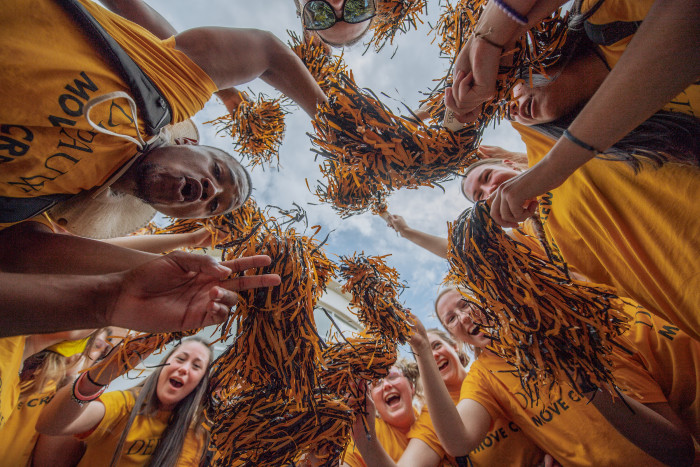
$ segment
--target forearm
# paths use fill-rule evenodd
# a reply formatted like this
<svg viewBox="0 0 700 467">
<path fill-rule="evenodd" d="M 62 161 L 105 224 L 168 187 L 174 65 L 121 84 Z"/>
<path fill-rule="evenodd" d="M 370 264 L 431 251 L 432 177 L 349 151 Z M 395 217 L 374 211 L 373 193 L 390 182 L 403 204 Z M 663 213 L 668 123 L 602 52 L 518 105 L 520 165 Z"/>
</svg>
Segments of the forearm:
<svg viewBox="0 0 700 467">
<path fill-rule="evenodd" d="M 436 433 L 444 450 L 453 457 L 465 456 L 478 445 L 481 437 L 474 441 L 470 437 L 457 409 L 444 383 L 430 348 L 414 349 L 421 379 L 426 403 L 431 414 L 431 419 Z"/>
<path fill-rule="evenodd" d="M 108 302 L 116 296 L 119 287 L 116 276 L 88 276 L 21 274 L 0 273 L 0 301 L 2 309 L 0 311 L 0 337 L 20 335 L 48 333 L 75 329 L 98 328 L 108 324 L 101 312 L 108 307 Z"/>
<path fill-rule="evenodd" d="M 141 0 L 100 0 L 103 5 L 111 11 L 143 27 L 152 33 L 160 39 L 166 39 L 178 33 L 171 24 L 155 10 Z"/>
<path fill-rule="evenodd" d="M 327 100 L 325 95 L 300 58 L 288 47 L 276 38 L 270 42 L 267 50 L 269 67 L 261 76 L 264 81 L 277 89 L 295 101 L 312 118 L 316 112 L 317 105 Z"/>
<path fill-rule="evenodd" d="M 101 274 L 128 270 L 155 259 L 157 255 L 111 245 L 104 242 L 71 235 L 55 234 L 42 225 L 32 222 L 26 222 L 0 231 L 0 269 L 5 272 L 35 274 Z"/>
<path fill-rule="evenodd" d="M 364 462 L 367 466 L 388 467 L 396 467 L 397 464 L 392 460 L 378 440 L 376 436 L 374 436 L 368 440 L 365 435 L 362 439 L 355 439 L 355 445 L 359 450 Z"/>
<path fill-rule="evenodd" d="M 436 255 L 443 258 L 447 258 L 448 242 L 446 238 L 436 236 L 410 228 L 405 228 L 399 232 L 401 236 Z"/>
<path fill-rule="evenodd" d="M 667 465 L 676 466 L 693 465 L 694 449 L 692 439 L 685 429 L 680 428 L 650 408 L 639 402 L 623 395 L 624 402 L 618 398 L 615 401 L 607 391 L 598 391 L 593 398 L 593 404 L 604 417 L 624 436 L 631 442 L 650 455 Z"/>
<path fill-rule="evenodd" d="M 157 254 L 164 253 L 181 248 L 191 246 L 193 243 L 192 233 L 177 233 L 173 234 L 142 235 L 123 237 L 105 240 L 105 242 L 118 247 L 127 248 L 143 252 Z"/>
<path fill-rule="evenodd" d="M 681 0 L 661 1 L 657 0 L 617 64 L 572 124 L 570 130 L 572 134 L 599 150 L 605 150 L 647 119 L 700 76 L 700 57 L 697 48 L 700 43 L 700 3 Z"/>
</svg>

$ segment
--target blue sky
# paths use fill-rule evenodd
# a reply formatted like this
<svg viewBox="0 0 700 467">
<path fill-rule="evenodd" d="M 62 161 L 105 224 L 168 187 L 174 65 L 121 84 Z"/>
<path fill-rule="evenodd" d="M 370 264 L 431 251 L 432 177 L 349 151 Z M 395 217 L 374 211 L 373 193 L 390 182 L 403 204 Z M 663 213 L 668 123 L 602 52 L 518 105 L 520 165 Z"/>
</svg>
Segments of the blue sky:
<svg viewBox="0 0 700 467">
<path fill-rule="evenodd" d="M 301 109 L 295 108 L 286 118 L 287 128 L 280 154 L 280 170 L 255 168 L 252 173 L 255 197 L 259 203 L 290 207 L 294 201 L 307 210 L 310 225 L 322 225 L 321 239 L 331 232 L 325 251 L 330 255 L 348 255 L 361 250 L 370 255 L 392 254 L 386 261 L 397 270 L 409 287 L 400 298 L 429 327 L 439 325 L 432 312 L 432 303 L 447 269 L 445 261 L 399 237 L 378 217 L 367 213 L 342 220 L 329 206 L 320 205 L 307 188 L 306 179 L 313 189 L 319 177 L 318 164 L 314 159 L 307 133 L 313 131 L 308 117 Z M 432 87 L 432 80 L 442 76 L 448 64 L 439 55 L 427 22 L 434 23 L 439 13 L 438 0 L 428 0 L 428 12 L 420 29 L 397 36 L 393 46 L 376 53 L 372 50 L 363 55 L 364 46 L 358 44 L 344 51 L 344 57 L 360 86 L 370 88 L 378 95 L 385 92 L 395 100 L 381 97 L 389 107 L 401 114 L 401 102 L 415 109 L 423 95 L 419 93 Z M 202 2 L 179 0 L 152 0 L 148 3 L 164 15 L 179 31 L 198 26 L 220 26 L 269 30 L 287 43 L 289 30 L 299 33 L 301 29 L 292 0 L 209 0 Z M 458 182 L 445 183 L 446 194 L 438 189 L 405 190 L 394 193 L 388 202 L 390 212 L 404 216 L 410 226 L 437 235 L 446 236 L 446 222 L 453 220 L 469 205 L 459 192 Z M 216 135 L 216 128 L 203 123 L 226 113 L 225 109 L 215 98 L 195 118 L 200 129 L 202 144 L 213 145 L 233 153 L 232 141 L 229 136 Z M 508 123 L 496 128 L 489 128 L 484 137 L 484 144 L 499 145 L 512 150 L 524 150 L 524 145 Z M 274 96 L 280 94 L 259 80 L 240 87 Z"/>
</svg>

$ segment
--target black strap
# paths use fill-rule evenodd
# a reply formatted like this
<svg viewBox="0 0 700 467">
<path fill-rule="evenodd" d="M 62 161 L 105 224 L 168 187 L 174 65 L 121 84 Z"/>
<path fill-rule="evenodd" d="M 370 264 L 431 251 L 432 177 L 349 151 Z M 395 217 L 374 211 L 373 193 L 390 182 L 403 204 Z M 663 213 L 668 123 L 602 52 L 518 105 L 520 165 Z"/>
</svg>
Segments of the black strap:
<svg viewBox="0 0 700 467">
<path fill-rule="evenodd" d="M 620 21 L 603 24 L 593 24 L 588 21 L 584 21 L 584 29 L 589 39 L 596 44 L 606 46 L 611 45 L 627 37 L 635 34 L 642 22 L 640 21 L 628 22 Z"/>
<path fill-rule="evenodd" d="M 57 0 L 80 25 L 85 33 L 89 35 L 95 48 L 104 53 L 116 71 L 119 71 L 121 76 L 130 89 L 146 128 L 147 133 L 152 136 L 157 134 L 160 129 L 171 122 L 172 114 L 169 104 L 155 85 L 150 79 L 112 37 L 106 32 L 102 26 L 85 8 L 78 0 Z"/>
<path fill-rule="evenodd" d="M 15 223 L 30 219 L 44 212 L 60 202 L 74 196 L 70 194 L 55 194 L 29 198 L 16 198 L 0 196 L 0 223 Z"/>
<path fill-rule="evenodd" d="M 152 81 L 128 55 L 116 41 L 106 32 L 102 26 L 85 8 L 78 0 L 57 0 L 79 24 L 84 32 L 88 35 L 96 50 L 103 52 L 110 64 L 121 76 L 130 89 L 144 123 L 146 131 L 150 136 L 158 133 L 160 129 L 171 122 L 172 114 L 169 104 Z M 0 196 L 0 223 L 15 223 L 32 218 L 44 212 L 60 202 L 70 198 L 71 194 L 55 194 L 29 198 L 17 198 Z"/>
</svg>

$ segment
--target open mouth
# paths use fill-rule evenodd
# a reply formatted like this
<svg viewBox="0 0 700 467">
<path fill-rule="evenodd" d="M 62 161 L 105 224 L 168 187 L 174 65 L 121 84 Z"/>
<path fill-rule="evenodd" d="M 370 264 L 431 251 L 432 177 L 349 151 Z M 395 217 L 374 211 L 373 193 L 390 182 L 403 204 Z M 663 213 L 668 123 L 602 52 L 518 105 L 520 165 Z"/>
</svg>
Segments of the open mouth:
<svg viewBox="0 0 700 467">
<path fill-rule="evenodd" d="M 475 336 L 479 334 L 481 330 L 481 329 L 480 325 L 476 324 L 472 329 L 469 333 L 470 335 Z"/>
<path fill-rule="evenodd" d="M 181 382 L 171 378 L 172 379 L 169 379 L 170 384 L 175 388 L 179 388 L 183 386 L 185 384 Z"/>
<path fill-rule="evenodd" d="M 401 399 L 399 395 L 397 394 L 393 394 L 388 396 L 385 400 L 386 404 L 391 407 L 393 407 L 399 404 Z"/>
<path fill-rule="evenodd" d="M 185 181 L 184 185 L 181 190 L 181 194 L 185 202 L 189 202 L 194 201 L 200 198 L 202 193 L 202 188 L 201 184 L 194 179 L 185 176 Z"/>
<path fill-rule="evenodd" d="M 441 371 L 445 369 L 449 365 L 449 361 L 447 360 L 445 360 L 438 364 L 438 368 L 440 372 Z"/>
</svg>

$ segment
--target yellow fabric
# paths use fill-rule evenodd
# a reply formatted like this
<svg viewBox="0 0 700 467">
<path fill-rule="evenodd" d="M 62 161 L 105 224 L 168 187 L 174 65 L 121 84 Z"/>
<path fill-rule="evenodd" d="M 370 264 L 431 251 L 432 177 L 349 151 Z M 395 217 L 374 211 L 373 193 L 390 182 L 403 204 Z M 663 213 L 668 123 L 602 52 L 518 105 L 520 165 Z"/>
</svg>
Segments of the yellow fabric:
<svg viewBox="0 0 700 467">
<path fill-rule="evenodd" d="M 593 281 L 617 287 L 619 295 L 630 297 L 648 310 L 674 324 L 696 339 L 700 339 L 700 239 L 700 204 L 700 169 L 670 163 L 656 170 L 645 164 L 637 175 L 625 164 L 593 159 L 577 170 L 559 187 L 546 194 L 541 201 L 541 215 L 547 237 L 554 242 L 567 262 Z M 535 165 L 555 143 L 531 128 L 513 122 L 527 146 L 529 166 Z"/>
<path fill-rule="evenodd" d="M 37 222 L 46 226 L 53 231 L 55 231 L 55 226 L 51 220 L 50 220 L 46 214 L 42 214 L 27 220 L 27 222 Z M 16 224 L 12 223 L 0 223 L 0 230 L 1 230 Z"/>
<path fill-rule="evenodd" d="M 108 464 L 112 457 L 135 402 L 134 395 L 129 391 L 116 391 L 102 395 L 99 400 L 104 404 L 106 412 L 101 422 L 84 440 L 87 445 L 86 451 L 78 466 L 85 467 Z M 158 444 L 162 433 L 167 426 L 171 412 L 161 411 L 154 417 L 138 415 L 134 421 L 125 442 L 121 457 L 117 465 L 121 467 L 149 466 L 150 459 Z M 203 446 L 203 440 L 190 429 L 186 437 L 177 465 L 182 467 L 198 465 Z"/>
<path fill-rule="evenodd" d="M 375 421 L 375 428 L 377 439 L 390 457 L 396 462 L 400 459 L 409 442 L 407 434 L 402 432 L 398 429 L 382 420 L 378 418 Z M 365 463 L 359 451 L 356 447 L 352 438 L 345 451 L 344 458 L 344 462 L 351 467 L 368 467 Z"/>
<path fill-rule="evenodd" d="M 641 308 L 629 307 L 633 319 L 630 331 L 624 335 L 631 342 L 637 358 L 660 386 L 670 406 L 681 419 L 696 439 L 700 441 L 700 342 L 693 339 L 677 327 Z"/>
<path fill-rule="evenodd" d="M 480 445 L 468 455 L 474 467 L 489 467 L 498 465 L 507 466 L 537 466 L 543 458 L 544 454 L 539 448 L 523 434 L 516 424 L 501 417 L 495 419 L 491 429 Z M 419 417 L 412 427 L 408 435 L 409 439 L 417 438 L 423 441 L 442 458 L 446 458 L 456 465 L 453 458 L 448 455 L 442 447 L 433 426 L 429 411 L 425 405 Z M 460 399 L 460 390 L 449 392 L 456 406 Z"/>
<path fill-rule="evenodd" d="M 90 338 L 86 336 L 86 338 L 74 340 L 66 340 L 48 347 L 47 350 L 57 353 L 65 357 L 69 357 L 84 351 L 87 344 Z"/>
<path fill-rule="evenodd" d="M 43 409 L 52 399 L 56 391 L 56 383 L 52 383 L 42 391 L 29 396 L 18 402 L 16 408 L 0 431 L 0 457 L 3 465 L 19 467 L 28 465 L 38 437 L 35 427 L 37 421 Z"/>
<path fill-rule="evenodd" d="M 474 400 L 483 406 L 494 420 L 502 418 L 515 422 L 525 435 L 565 466 L 643 465 L 647 467 L 662 465 L 631 443 L 604 419 L 594 406 L 589 404 L 567 386 L 562 386 L 561 396 L 548 402 L 531 400 L 525 393 L 519 379 L 511 373 L 512 367 L 502 359 L 489 352 L 483 352 L 473 364 L 462 386 L 460 398 Z M 657 401 L 661 397 L 660 390 L 644 372 L 640 370 L 631 382 L 618 377 L 618 384 L 632 386 L 644 398 L 650 401 Z M 636 366 L 628 361 L 627 365 Z"/>
<path fill-rule="evenodd" d="M 20 392 L 19 383 L 19 375 L 23 362 L 23 357 L 25 342 L 25 336 L 15 336 L 17 337 L 4 338 L 0 339 L 0 428 L 2 428 L 9 418 L 18 401 Z"/>
<path fill-rule="evenodd" d="M 602 5 L 588 20 L 592 24 L 605 24 L 618 21 L 643 21 L 655 0 L 606 0 Z M 700 85 L 692 84 L 670 102 L 662 108 L 665 110 L 685 113 L 700 118 Z M 609 46 L 598 46 L 610 68 L 615 66 L 634 36 L 629 36 Z M 583 0 L 581 11 L 586 13 L 598 0 Z"/>
<path fill-rule="evenodd" d="M 0 196 L 29 197 L 57 193 L 75 193 L 101 185 L 119 168 L 136 154 L 135 145 L 120 138 L 94 133 L 83 115 L 85 103 L 90 99 L 114 91 L 130 92 L 117 73 L 91 44 L 77 24 L 55 0 L 6 0 L 0 10 L 0 24 L 4 25 L 0 44 L 0 62 L 4 65 L 0 77 L 0 87 L 5 90 L 0 98 L 0 187 Z M 161 41 L 144 29 L 110 12 L 88 0 L 80 0 L 86 7 L 153 81 L 170 104 L 174 123 L 185 120 L 201 109 L 217 88 L 205 73 L 185 55 L 174 48 L 175 38 Z M 126 101 L 119 99 L 99 106 L 91 113 L 92 120 L 117 133 L 135 135 Z"/>
</svg>

